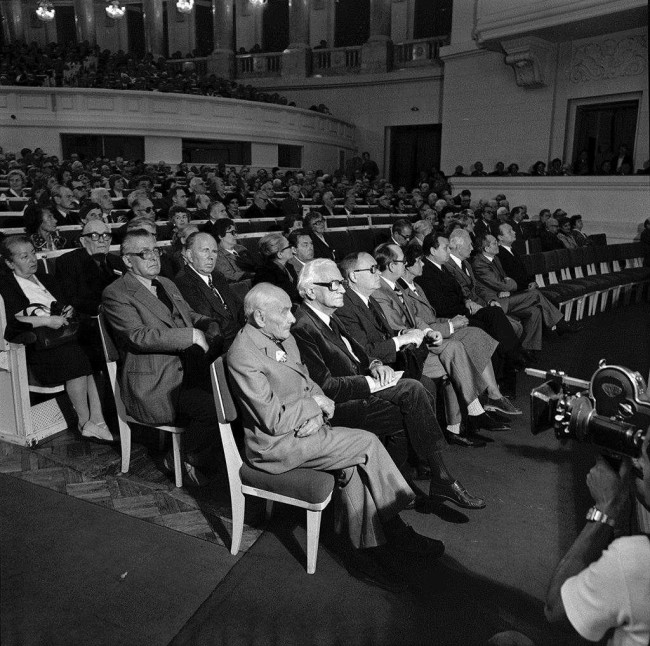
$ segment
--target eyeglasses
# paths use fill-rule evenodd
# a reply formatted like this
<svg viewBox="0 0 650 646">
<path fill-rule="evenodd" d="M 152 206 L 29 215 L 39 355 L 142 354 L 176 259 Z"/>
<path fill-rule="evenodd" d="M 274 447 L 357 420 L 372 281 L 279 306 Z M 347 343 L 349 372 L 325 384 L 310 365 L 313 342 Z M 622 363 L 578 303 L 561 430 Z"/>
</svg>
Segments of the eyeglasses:
<svg viewBox="0 0 650 646">
<path fill-rule="evenodd" d="M 237 233 L 235 229 L 231 229 L 224 232 L 227 234 L 237 235 Z"/>
<path fill-rule="evenodd" d="M 108 241 L 112 239 L 112 233 L 101 233 L 91 232 L 93 233 L 84 234 L 80 237 L 85 237 L 90 238 L 94 243 L 100 240 L 104 241 Z"/>
<path fill-rule="evenodd" d="M 395 259 L 390 261 L 392 263 L 406 263 L 406 260 L 404 259 Z"/>
<path fill-rule="evenodd" d="M 154 212 L 154 207 L 150 206 L 143 208 L 142 207 L 138 208 L 138 211 L 142 211 L 146 213 L 150 213 Z"/>
<path fill-rule="evenodd" d="M 342 287 L 347 289 L 348 284 L 348 280 L 335 280 L 328 282 L 314 282 L 313 285 L 319 286 L 328 287 L 329 291 L 334 292 L 338 291 Z"/>
<path fill-rule="evenodd" d="M 312 226 L 319 224 L 324 224 L 324 220 L 322 219 L 318 219 L 320 220 L 313 220 L 312 222 Z"/>
<path fill-rule="evenodd" d="M 144 260 L 152 260 L 160 257 L 161 253 L 157 247 L 153 249 L 146 249 L 139 252 L 128 252 L 123 255 L 133 256 L 137 256 Z"/>
<path fill-rule="evenodd" d="M 355 272 L 352 273 L 363 272 L 367 271 L 372 274 L 376 274 L 378 271 L 378 265 L 375 264 L 368 268 L 358 269 L 353 271 Z"/>
</svg>

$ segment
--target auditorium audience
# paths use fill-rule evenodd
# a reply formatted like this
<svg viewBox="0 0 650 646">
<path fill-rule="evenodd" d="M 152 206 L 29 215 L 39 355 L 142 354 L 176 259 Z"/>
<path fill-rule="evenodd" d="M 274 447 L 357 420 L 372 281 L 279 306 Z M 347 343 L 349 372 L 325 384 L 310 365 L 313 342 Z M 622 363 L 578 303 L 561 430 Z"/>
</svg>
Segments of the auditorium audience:
<svg viewBox="0 0 650 646">
<path fill-rule="evenodd" d="M 308 231 L 313 243 L 314 251 L 314 258 L 326 258 L 332 260 L 336 260 L 336 254 L 335 250 L 325 236 L 325 231 L 327 227 L 326 217 L 316 210 L 312 210 L 303 217 L 303 228 Z"/>
<path fill-rule="evenodd" d="M 282 233 L 276 232 L 265 235 L 259 242 L 259 253 L 262 259 L 262 265 L 258 267 L 253 278 L 253 286 L 262 283 L 270 283 L 284 290 L 295 304 L 301 301 L 297 289 L 298 276 L 293 264 L 289 262 L 293 257 L 292 247 Z"/>
<path fill-rule="evenodd" d="M 213 230 L 213 236 L 217 240 L 219 251 L 215 263 L 215 268 L 229 283 L 233 283 L 252 278 L 258 264 L 244 246 L 237 243 L 237 234 L 235 225 L 231 219 L 223 218 L 216 221 Z"/>
<path fill-rule="evenodd" d="M 67 247 L 66 239 L 57 232 L 57 221 L 50 208 L 31 203 L 25 209 L 23 215 L 25 226 L 25 230 L 37 252 L 48 251 L 53 251 Z"/>
</svg>

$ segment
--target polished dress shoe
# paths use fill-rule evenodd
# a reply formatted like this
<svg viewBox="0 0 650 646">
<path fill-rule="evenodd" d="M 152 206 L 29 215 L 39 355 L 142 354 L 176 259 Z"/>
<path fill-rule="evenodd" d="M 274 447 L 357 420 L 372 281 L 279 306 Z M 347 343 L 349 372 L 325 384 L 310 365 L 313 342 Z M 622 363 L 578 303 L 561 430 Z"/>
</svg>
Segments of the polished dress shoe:
<svg viewBox="0 0 650 646">
<path fill-rule="evenodd" d="M 468 416 L 467 421 L 468 429 L 472 434 L 479 430 L 494 431 L 504 431 L 511 430 L 510 423 L 496 419 L 488 413 L 485 412 L 477 416 Z"/>
<path fill-rule="evenodd" d="M 448 443 L 469 448 L 481 448 L 486 446 L 486 442 L 477 436 L 473 437 L 456 434 L 445 430 L 444 434 Z"/>
<path fill-rule="evenodd" d="M 522 411 L 513 405 L 507 398 L 502 396 L 503 397 L 497 399 L 489 398 L 483 408 L 488 411 L 495 411 L 504 415 L 515 416 L 521 415 Z"/>
<path fill-rule="evenodd" d="M 447 501 L 451 502 L 459 507 L 467 509 L 483 509 L 486 505 L 485 501 L 481 498 L 470 495 L 460 482 L 457 480 L 451 483 L 431 483 L 429 495 L 432 501 Z"/>
<path fill-rule="evenodd" d="M 571 334 L 576 333 L 582 330 L 583 326 L 577 323 L 568 322 L 563 319 L 556 324 L 555 330 L 558 335 L 561 336 L 565 334 Z"/>
</svg>

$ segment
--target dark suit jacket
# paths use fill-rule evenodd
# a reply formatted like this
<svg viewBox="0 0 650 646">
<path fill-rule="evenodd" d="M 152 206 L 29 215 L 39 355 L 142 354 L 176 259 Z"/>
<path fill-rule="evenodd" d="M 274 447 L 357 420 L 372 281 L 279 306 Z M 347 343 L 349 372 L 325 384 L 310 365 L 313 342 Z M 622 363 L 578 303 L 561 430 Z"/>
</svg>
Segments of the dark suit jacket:
<svg viewBox="0 0 650 646">
<path fill-rule="evenodd" d="M 548 251 L 565 248 L 563 244 L 558 237 L 550 232 L 545 228 L 540 231 L 540 239 L 541 243 L 542 251 Z"/>
<path fill-rule="evenodd" d="M 176 275 L 174 280 L 180 292 L 190 306 L 194 311 L 215 321 L 220 326 L 218 335 L 222 341 L 212 349 L 220 354 L 228 350 L 237 332 L 245 323 L 243 312 L 243 303 L 230 289 L 225 279 L 216 272 L 212 274 L 212 283 L 222 297 L 227 309 L 219 298 L 193 269 L 187 266 Z"/>
<path fill-rule="evenodd" d="M 423 269 L 423 274 L 415 281 L 423 290 L 430 303 L 438 315 L 447 318 L 452 318 L 457 315 L 467 316 L 469 313 L 465 305 L 465 299 L 462 289 L 453 276 L 445 269 L 440 269 L 430 261 L 424 258 Z"/>
<path fill-rule="evenodd" d="M 266 218 L 275 217 L 274 212 L 268 208 L 264 210 L 262 210 L 253 202 L 243 214 L 243 217 L 252 219 L 261 218 Z"/>
<path fill-rule="evenodd" d="M 498 298 L 498 293 L 504 291 L 513 293 L 517 291 L 517 283 L 512 278 L 508 277 L 497 256 L 490 262 L 483 253 L 475 255 L 472 264 L 474 274 L 476 278 L 487 290 L 489 299 L 503 300 Z"/>
<path fill-rule="evenodd" d="M 336 260 L 335 255 L 335 251 L 333 247 L 328 244 L 323 243 L 323 242 L 315 233 L 310 233 L 314 248 L 314 258 L 324 258 L 332 260 Z"/>
<path fill-rule="evenodd" d="M 93 316 L 97 315 L 103 291 L 107 286 L 127 271 L 120 257 L 115 254 L 107 253 L 106 260 L 108 273 L 103 272 L 93 258 L 83 247 L 58 257 L 55 263 L 56 277 L 60 282 L 66 302 L 73 306 L 78 312 Z"/>
<path fill-rule="evenodd" d="M 298 219 L 302 219 L 303 211 L 301 202 L 289 196 L 282 201 L 281 206 L 282 212 L 284 216 L 293 216 Z"/>
<path fill-rule="evenodd" d="M 521 240 L 523 241 L 527 239 L 526 233 L 520 222 L 515 222 L 514 220 L 510 219 L 508 222 L 512 228 L 516 236 L 516 240 Z"/>
<path fill-rule="evenodd" d="M 308 306 L 300 305 L 296 313 L 296 322 L 292 328 L 292 333 L 298 345 L 302 359 L 307 367 L 310 376 L 336 404 L 335 413 L 335 424 L 345 426 L 362 426 L 368 411 L 363 401 L 370 396 L 370 389 L 364 375 L 369 369 L 370 360 L 362 346 L 353 338 L 346 335 L 356 357 L 352 356 L 338 334 L 334 333 Z M 344 324 L 338 323 L 342 329 Z"/>
<path fill-rule="evenodd" d="M 482 306 L 486 306 L 491 299 L 491 295 L 487 291 L 484 286 L 477 282 L 470 264 L 467 260 L 462 261 L 462 266 L 465 271 L 461 270 L 451 257 L 445 265 L 445 269 L 449 271 L 461 287 L 465 301 L 469 299 L 477 303 Z"/>
<path fill-rule="evenodd" d="M 395 363 L 397 356 L 395 345 L 392 339 L 395 334 L 382 312 L 379 305 L 371 295 L 369 300 L 377 313 L 382 322 L 380 326 L 370 310 L 355 292 L 349 289 L 344 294 L 344 306 L 336 311 L 337 317 L 342 323 L 348 335 L 354 339 L 364 348 L 367 355 L 374 357 L 387 364 Z"/>
<path fill-rule="evenodd" d="M 276 262 L 268 262 L 257 269 L 252 282 L 255 285 L 262 282 L 267 282 L 281 288 L 289 295 L 292 302 L 297 303 L 302 302 L 297 290 L 297 274 L 295 268 L 289 262 L 285 266 L 287 271 L 283 270 Z"/>
<path fill-rule="evenodd" d="M 147 424 L 170 424 L 175 422 L 178 399 L 183 381 L 183 365 L 179 354 L 193 345 L 193 328 L 204 329 L 209 341 L 217 330 L 212 320 L 193 311 L 186 302 L 173 282 L 162 277 L 158 279 L 174 305 L 174 314 L 129 271 L 128 272 L 105 289 L 102 298 L 103 310 L 114 334 L 122 360 L 121 378 L 122 396 L 127 412 L 138 421 Z"/>
<path fill-rule="evenodd" d="M 498 257 L 505 273 L 517 283 L 517 290 L 520 291 L 527 289 L 529 283 L 534 281 L 534 277 L 528 275 L 526 268 L 517 252 L 513 248 L 512 253 L 500 245 Z"/>
</svg>

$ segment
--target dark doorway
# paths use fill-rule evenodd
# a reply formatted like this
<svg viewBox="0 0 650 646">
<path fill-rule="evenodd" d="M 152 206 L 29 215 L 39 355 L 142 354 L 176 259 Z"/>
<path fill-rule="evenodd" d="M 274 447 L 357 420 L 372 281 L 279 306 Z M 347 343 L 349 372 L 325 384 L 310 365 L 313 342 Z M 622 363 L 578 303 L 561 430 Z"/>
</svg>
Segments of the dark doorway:
<svg viewBox="0 0 650 646">
<path fill-rule="evenodd" d="M 287 48 L 289 44 L 289 9 L 288 0 L 269 0 L 265 7 L 264 5 L 263 22 L 262 47 L 264 52 L 280 52 Z"/>
<path fill-rule="evenodd" d="M 414 28 L 413 39 L 429 38 L 437 36 L 447 36 L 451 34 L 453 0 L 415 0 L 414 11 Z"/>
<path fill-rule="evenodd" d="M 145 50 L 145 41 L 144 22 L 142 10 L 142 4 L 136 5 L 126 5 L 127 9 L 127 26 L 128 48 L 129 52 L 138 56 L 144 56 Z"/>
<path fill-rule="evenodd" d="M 390 180 L 396 187 L 403 186 L 409 189 L 415 186 L 420 170 L 428 171 L 434 166 L 439 167 L 440 161 L 441 129 L 440 123 L 431 125 L 411 126 L 399 126 L 390 128 Z"/>
<path fill-rule="evenodd" d="M 212 7 L 208 5 L 195 4 L 195 9 L 196 13 L 195 20 L 196 52 L 198 56 L 206 56 L 212 53 L 214 46 L 214 37 Z"/>
<path fill-rule="evenodd" d="M 335 47 L 343 47 L 361 45 L 368 40 L 370 29 L 370 0 L 338 0 L 335 6 Z"/>
<path fill-rule="evenodd" d="M 61 134 L 61 139 L 63 158 L 69 160 L 71 153 L 76 153 L 83 159 L 91 159 L 99 156 L 113 159 L 118 156 L 130 160 L 144 160 L 144 137 L 137 136 L 98 135 L 76 134 Z"/>
<path fill-rule="evenodd" d="M 72 6 L 57 6 L 56 9 L 55 18 L 57 38 L 57 43 L 76 43 L 77 41 L 76 25 L 74 7 Z"/>
<path fill-rule="evenodd" d="M 572 161 L 575 163 L 581 152 L 586 150 L 588 156 L 589 174 L 598 174 L 602 172 L 602 164 L 606 161 L 610 161 L 617 155 L 620 144 L 628 145 L 629 154 L 633 156 L 633 146 L 637 127 L 638 107 L 638 100 L 625 101 L 578 106 L 576 110 L 575 130 Z"/>
</svg>

